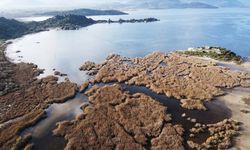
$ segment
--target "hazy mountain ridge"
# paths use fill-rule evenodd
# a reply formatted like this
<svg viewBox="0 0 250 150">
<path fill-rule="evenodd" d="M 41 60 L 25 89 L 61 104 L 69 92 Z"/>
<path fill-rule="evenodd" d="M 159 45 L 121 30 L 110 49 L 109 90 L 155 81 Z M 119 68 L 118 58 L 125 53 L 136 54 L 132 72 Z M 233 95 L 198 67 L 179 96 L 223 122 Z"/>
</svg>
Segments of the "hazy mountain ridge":
<svg viewBox="0 0 250 150">
<path fill-rule="evenodd" d="M 88 18 L 84 16 L 74 15 L 67 15 L 63 16 L 56 16 L 54 17 L 41 22 L 30 22 L 26 23 L 17 21 L 18 20 L 11 19 L 7 19 L 3 17 L 0 18 L 0 39 L 5 39 L 3 40 L 9 39 L 16 38 L 26 34 L 33 33 L 50 29 L 51 28 L 76 29 L 80 27 L 84 27 L 95 23 L 97 22 L 92 19 Z"/>
<path fill-rule="evenodd" d="M 237 7 L 242 8 L 248 6 L 242 2 L 238 0 L 196 0 L 144 0 L 133 2 L 135 1 L 131 0 L 127 2 L 127 5 L 123 5 L 123 7 L 130 8 L 146 8 L 159 9 L 178 8 L 212 8 Z"/>
<path fill-rule="evenodd" d="M 35 15 L 45 15 L 49 16 L 64 15 L 70 15 L 68 14 L 76 15 L 89 16 L 106 15 L 126 15 L 127 13 L 121 11 L 115 10 L 103 10 L 87 9 L 73 9 L 75 10 L 59 11 L 53 11 L 42 13 L 38 13 Z"/>
<path fill-rule="evenodd" d="M 3 17 L 0 17 L 0 39 L 8 39 L 18 37 L 26 33 L 27 33 L 28 29 L 28 28 L 27 24 L 23 23 L 13 19 L 7 19 Z"/>
<path fill-rule="evenodd" d="M 180 8 L 180 9 L 183 8 L 218 8 L 214 6 L 206 3 L 200 2 L 191 1 L 189 2 L 183 2 L 179 0 L 144 0 L 133 2 L 132 0 L 127 3 L 127 7 L 125 4 L 124 7 L 131 8 L 141 8 L 158 9 L 163 9 Z"/>
<path fill-rule="evenodd" d="M 247 4 L 245 4 L 242 2 L 238 0 L 186 0 L 184 1 L 193 2 L 200 2 L 205 3 L 211 5 L 213 5 L 217 7 L 241 7 L 239 8 L 243 7 L 247 7 Z"/>
</svg>

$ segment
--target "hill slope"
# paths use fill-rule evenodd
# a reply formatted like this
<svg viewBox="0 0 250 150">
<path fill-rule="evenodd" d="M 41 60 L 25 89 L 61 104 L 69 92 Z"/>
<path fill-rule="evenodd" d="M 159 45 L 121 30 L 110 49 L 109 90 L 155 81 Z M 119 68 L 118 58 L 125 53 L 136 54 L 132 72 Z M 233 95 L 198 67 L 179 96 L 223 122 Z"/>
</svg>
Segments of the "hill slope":
<svg viewBox="0 0 250 150">
<path fill-rule="evenodd" d="M 240 8 L 248 6 L 247 5 L 247 3 L 239 0 L 144 0 L 136 1 L 130 0 L 125 4 L 124 3 L 123 7 L 128 8 L 147 8 L 160 9 L 177 8 L 181 9 L 182 8 L 205 8 L 209 9 L 214 8 L 222 8 L 226 7 L 229 8 L 236 7 Z"/>
<path fill-rule="evenodd" d="M 5 19 L 7 18 L 0 17 L 0 39 L 6 39 L 18 37 L 26 33 L 27 33 L 28 29 L 28 26 L 24 23 L 17 21 L 13 19 L 9 20 L 11 19 Z"/>
<path fill-rule="evenodd" d="M 70 15 L 68 14 L 75 15 L 89 16 L 106 15 L 124 15 L 128 14 L 117 10 L 102 10 L 86 9 L 73 9 L 75 10 L 63 11 L 56 11 L 48 12 L 37 14 L 38 15 L 57 16 L 55 15 Z"/>
<path fill-rule="evenodd" d="M 198 2 L 194 0 L 194 1 L 189 0 L 191 1 L 183 0 L 184 1 L 178 0 L 144 0 L 133 2 L 135 1 L 131 1 L 133 0 L 129 1 L 125 7 L 140 8 L 145 8 L 160 9 L 177 8 L 207 8 L 209 9 L 214 8 L 218 8 L 214 6 L 205 2 L 201 2 L 198 0 Z"/>
<path fill-rule="evenodd" d="M 12 19 L 8 19 L 1 17 L 0 20 L 0 39 L 5 39 L 3 40 L 9 39 L 16 38 L 26 34 L 42 31 L 47 30 L 50 28 L 60 28 L 68 30 L 75 29 L 79 29 L 77 28 L 84 27 L 95 23 L 97 22 L 93 20 L 85 17 L 86 16 L 70 15 L 66 15 L 64 16 L 56 16 L 54 17 L 41 22 L 33 22 L 25 23 Z"/>
<path fill-rule="evenodd" d="M 240 1 L 238 0 L 187 0 L 190 2 L 199 2 L 206 3 L 210 5 L 213 5 L 217 7 L 230 7 L 228 8 L 237 7 L 241 7 L 239 8 L 244 7 L 246 7 L 246 5 Z"/>
</svg>

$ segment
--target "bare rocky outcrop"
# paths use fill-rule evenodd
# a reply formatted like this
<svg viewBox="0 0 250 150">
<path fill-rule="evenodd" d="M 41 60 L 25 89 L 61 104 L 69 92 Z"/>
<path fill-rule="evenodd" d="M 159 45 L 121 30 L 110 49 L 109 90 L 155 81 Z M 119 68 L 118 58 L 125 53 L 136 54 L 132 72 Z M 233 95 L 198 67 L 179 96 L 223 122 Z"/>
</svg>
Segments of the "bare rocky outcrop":
<svg viewBox="0 0 250 150">
<path fill-rule="evenodd" d="M 1 69 L 0 78 L 1 83 L 0 86 L 0 139 L 0 149 L 8 149 L 15 148 L 19 145 L 18 143 L 20 138 L 19 133 L 26 127 L 32 125 L 44 117 L 44 110 L 48 105 L 50 103 L 59 102 L 63 102 L 68 99 L 74 96 L 76 92 L 76 84 L 72 83 L 68 81 L 59 83 L 57 83 L 58 78 L 53 76 L 49 76 L 45 78 L 39 79 L 35 78 L 44 70 L 38 69 L 36 65 L 24 63 L 14 64 L 10 62 L 5 58 L 4 54 L 5 44 L 0 47 L 0 71 Z"/>
<path fill-rule="evenodd" d="M 180 150 L 184 149 L 182 135 L 184 131 L 180 125 L 172 125 L 170 122 L 171 118 L 166 112 L 166 108 L 151 98 L 142 94 L 130 94 L 122 90 L 121 86 L 115 85 L 107 86 L 101 87 L 95 86 L 86 93 L 89 97 L 90 105 L 86 105 L 83 107 L 83 114 L 79 116 L 73 122 L 63 122 L 58 124 L 57 129 L 53 131 L 56 135 L 63 136 L 68 142 L 65 149 L 163 149 L 173 149 Z"/>
<path fill-rule="evenodd" d="M 170 97 L 174 97 L 180 100 L 183 100 L 183 107 L 191 109 L 200 109 L 204 110 L 203 102 L 213 99 L 215 96 L 219 96 L 225 94 L 224 89 L 227 88 L 233 88 L 239 86 L 246 87 L 250 87 L 250 74 L 242 73 L 230 70 L 226 68 L 218 66 L 215 62 L 181 54 L 174 53 L 170 54 L 166 54 L 156 52 L 142 58 L 130 58 L 114 55 L 109 56 L 103 64 L 95 64 L 91 62 L 85 63 L 80 69 L 89 71 L 94 77 L 93 82 L 104 82 L 106 83 L 115 81 L 124 82 L 131 85 L 133 84 L 148 87 L 155 92 L 164 94 Z"/>
</svg>

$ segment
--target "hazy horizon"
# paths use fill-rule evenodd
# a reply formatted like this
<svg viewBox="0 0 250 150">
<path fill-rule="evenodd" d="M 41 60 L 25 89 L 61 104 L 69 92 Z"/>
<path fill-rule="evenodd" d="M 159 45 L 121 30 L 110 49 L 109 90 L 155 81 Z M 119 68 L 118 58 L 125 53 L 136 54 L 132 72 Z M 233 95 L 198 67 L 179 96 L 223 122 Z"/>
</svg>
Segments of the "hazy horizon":
<svg viewBox="0 0 250 150">
<path fill-rule="evenodd" d="M 33 11 L 37 9 L 43 9 L 47 10 L 58 9 L 64 9 L 83 8 L 97 8 L 102 5 L 110 5 L 118 2 L 121 3 L 117 0 L 101 0 L 103 1 L 97 0 L 90 0 L 92 1 L 86 0 L 70 0 L 72 1 L 64 0 L 52 0 L 54 1 L 48 0 L 22 0 L 21 2 L 16 0 L 1 0 L 0 5 L 0 7 L 1 11 L 20 10 L 31 10 Z"/>
<path fill-rule="evenodd" d="M 13 10 L 25 10 L 29 11 L 40 10 L 52 10 L 69 9 L 84 8 L 113 9 L 120 9 L 123 7 L 118 7 L 123 5 L 124 4 L 128 4 L 132 5 L 138 3 L 149 3 L 149 2 L 154 4 L 156 3 L 181 2 L 204 2 L 204 0 L 159 0 L 155 1 L 145 0 L 125 0 L 121 2 L 122 1 L 116 0 L 70 0 L 72 1 L 64 0 L 24 0 L 20 1 L 14 0 L 1 0 L 0 4 L 0 8 L 2 12 L 7 12 Z M 250 2 L 247 0 L 237 0 L 244 4 L 249 6 Z M 223 0 L 232 2 L 233 1 L 238 1 L 236 0 Z M 207 3 L 213 3 L 212 1 L 208 1 Z"/>
</svg>

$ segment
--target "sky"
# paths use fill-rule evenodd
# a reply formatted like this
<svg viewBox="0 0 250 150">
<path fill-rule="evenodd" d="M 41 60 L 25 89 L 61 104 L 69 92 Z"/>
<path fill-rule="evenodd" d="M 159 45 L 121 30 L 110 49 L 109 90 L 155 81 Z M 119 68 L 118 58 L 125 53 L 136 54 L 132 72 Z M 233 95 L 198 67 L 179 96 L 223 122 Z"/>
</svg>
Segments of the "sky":
<svg viewBox="0 0 250 150">
<path fill-rule="evenodd" d="M 21 9 L 27 9 L 46 8 L 52 8 L 50 9 L 57 8 L 67 8 L 86 7 L 93 7 L 104 4 L 106 5 L 111 3 L 118 2 L 120 1 L 118 0 L 0 0 L 0 9 L 2 10 Z"/>
<path fill-rule="evenodd" d="M 101 6 L 105 6 L 106 7 L 110 5 L 108 4 L 119 3 L 124 3 L 127 1 L 134 1 L 132 0 L 0 0 L 0 11 L 10 10 L 17 9 L 37 9 L 41 8 L 50 9 L 62 9 L 81 8 L 97 8 Z M 241 0 L 239 1 L 250 3 L 250 0 Z M 135 2 L 137 1 L 139 0 L 135 0 Z M 186 0 L 181 0 L 184 1 Z M 198 1 L 200 0 L 196 0 Z"/>
</svg>

